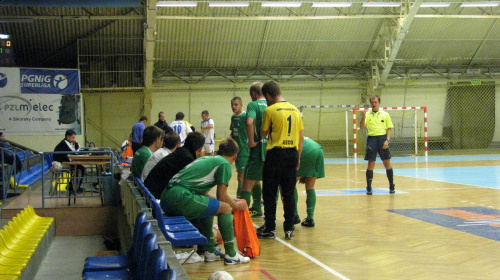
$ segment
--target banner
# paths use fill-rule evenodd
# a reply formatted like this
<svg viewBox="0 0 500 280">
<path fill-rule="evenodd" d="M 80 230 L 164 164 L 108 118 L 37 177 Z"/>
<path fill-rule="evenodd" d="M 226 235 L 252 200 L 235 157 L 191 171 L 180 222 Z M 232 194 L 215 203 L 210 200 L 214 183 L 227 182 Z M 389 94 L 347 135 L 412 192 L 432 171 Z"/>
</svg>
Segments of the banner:
<svg viewBox="0 0 500 280">
<path fill-rule="evenodd" d="M 63 135 L 67 129 L 73 129 L 77 134 L 81 134 L 81 105 L 79 91 L 79 70 L 54 69 L 10 68 L 0 68 L 0 130 L 9 134 L 26 135 Z"/>
</svg>

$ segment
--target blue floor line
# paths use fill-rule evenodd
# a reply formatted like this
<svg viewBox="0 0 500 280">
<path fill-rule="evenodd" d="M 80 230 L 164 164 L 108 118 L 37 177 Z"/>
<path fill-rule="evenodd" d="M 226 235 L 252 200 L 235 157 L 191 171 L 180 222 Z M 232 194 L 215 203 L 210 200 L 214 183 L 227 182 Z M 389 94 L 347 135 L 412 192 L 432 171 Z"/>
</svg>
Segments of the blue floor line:
<svg viewBox="0 0 500 280">
<path fill-rule="evenodd" d="M 463 155 L 441 156 L 431 156 L 427 157 L 423 156 L 394 157 L 391 158 L 391 162 L 394 163 L 420 162 L 434 162 L 457 161 L 471 161 L 500 160 L 500 154 L 486 154 L 482 155 Z M 357 159 L 351 158 L 325 158 L 325 164 L 348 164 L 367 163 L 362 157 Z M 377 162 L 381 163 L 380 158 L 377 158 Z"/>
</svg>

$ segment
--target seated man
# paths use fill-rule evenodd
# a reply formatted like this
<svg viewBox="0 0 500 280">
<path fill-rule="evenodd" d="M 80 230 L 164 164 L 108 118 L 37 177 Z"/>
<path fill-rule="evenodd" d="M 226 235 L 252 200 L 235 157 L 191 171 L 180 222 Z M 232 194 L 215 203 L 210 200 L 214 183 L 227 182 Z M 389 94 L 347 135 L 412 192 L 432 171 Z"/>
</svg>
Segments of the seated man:
<svg viewBox="0 0 500 280">
<path fill-rule="evenodd" d="M 162 159 L 155 165 L 146 178 L 144 182 L 145 187 L 150 191 L 155 198 L 159 199 L 163 191 L 172 177 L 187 165 L 194 161 L 200 154 L 205 141 L 204 135 L 198 132 L 192 132 L 187 135 L 184 145 Z"/>
<path fill-rule="evenodd" d="M 167 215 L 178 216 L 184 216 L 189 220 L 197 219 L 200 232 L 209 240 L 205 253 L 205 261 L 210 262 L 219 259 L 215 251 L 212 227 L 214 216 L 218 216 L 218 226 L 224 242 L 225 254 L 224 260 L 226 264 L 231 265 L 250 262 L 250 258 L 242 256 L 234 247 L 234 233 L 232 209 L 243 210 L 247 208 L 246 201 L 232 198 L 226 193 L 232 172 L 232 164 L 237 156 L 238 146 L 234 140 L 226 140 L 220 143 L 218 155 L 214 157 L 201 157 L 183 169 L 172 178 L 167 187 L 162 193 L 160 205 Z M 208 193 L 215 186 L 217 186 L 216 197 Z"/>
<path fill-rule="evenodd" d="M 147 161 L 152 154 L 162 147 L 165 134 L 163 130 L 155 126 L 149 126 L 145 128 L 143 136 L 142 147 L 138 149 L 135 153 L 132 161 L 131 172 L 134 177 L 141 177 L 143 169 Z"/>
<path fill-rule="evenodd" d="M 155 165 L 162 159 L 168 155 L 176 150 L 180 145 L 180 137 L 176 132 L 172 131 L 165 135 L 162 148 L 158 149 L 148 160 L 144 168 L 140 179 L 144 182 L 150 172 Z"/>
<path fill-rule="evenodd" d="M 54 152 L 68 152 L 66 153 L 53 153 L 53 160 L 62 163 L 71 161 L 68 156 L 70 154 L 74 154 L 74 152 L 80 151 L 80 146 L 76 139 L 76 133 L 73 129 L 68 129 L 65 133 L 65 138 L 59 142 L 59 144 L 54 148 Z M 85 174 L 85 169 L 83 165 L 76 165 L 77 172 L 76 177 L 83 177 Z M 81 192 L 83 189 L 81 186 L 83 180 L 80 179 L 78 185 L 77 191 Z M 71 168 L 67 168 L 71 170 Z"/>
</svg>

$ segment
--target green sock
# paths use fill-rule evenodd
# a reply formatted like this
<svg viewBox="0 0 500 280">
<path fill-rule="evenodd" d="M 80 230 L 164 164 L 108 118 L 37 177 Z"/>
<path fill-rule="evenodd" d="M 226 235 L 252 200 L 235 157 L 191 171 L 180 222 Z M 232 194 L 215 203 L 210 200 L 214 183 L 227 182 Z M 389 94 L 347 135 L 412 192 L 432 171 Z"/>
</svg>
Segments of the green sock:
<svg viewBox="0 0 500 280">
<path fill-rule="evenodd" d="M 298 204 L 298 192 L 296 187 L 294 191 L 295 204 L 296 208 L 295 206 L 295 215 L 296 217 L 299 216 L 297 204 Z"/>
<path fill-rule="evenodd" d="M 308 189 L 310 190 L 306 190 L 307 197 L 306 201 L 307 209 L 307 219 L 314 219 L 314 215 L 316 200 L 316 194 L 315 189 Z"/>
<path fill-rule="evenodd" d="M 257 211 L 258 212 L 262 212 L 262 187 L 260 183 L 259 183 L 255 185 L 252 190 L 253 206 L 252 205 L 253 210 Z"/>
<path fill-rule="evenodd" d="M 250 207 L 251 200 L 252 194 L 251 192 L 245 191 L 241 191 L 240 195 L 241 199 L 245 199 L 246 201 L 248 206 Z"/>
<path fill-rule="evenodd" d="M 241 198 L 241 192 L 242 182 L 239 182 L 238 185 L 236 195 L 237 198 Z"/>
<path fill-rule="evenodd" d="M 218 216 L 218 226 L 222 237 L 225 250 L 225 254 L 227 254 L 231 257 L 235 257 L 236 253 L 234 246 L 234 236 L 233 219 L 233 215 L 231 214 L 223 214 Z"/>
<path fill-rule="evenodd" d="M 205 250 L 211 253 L 215 252 L 215 244 L 213 234 L 213 224 L 214 216 L 211 216 L 199 219 L 198 219 L 196 223 L 198 228 L 200 231 L 200 233 L 208 239 L 208 243 L 205 247 Z"/>
<path fill-rule="evenodd" d="M 276 199 L 277 205 L 278 203 L 278 201 L 280 197 L 280 190 L 278 186 L 277 190 Z"/>
</svg>

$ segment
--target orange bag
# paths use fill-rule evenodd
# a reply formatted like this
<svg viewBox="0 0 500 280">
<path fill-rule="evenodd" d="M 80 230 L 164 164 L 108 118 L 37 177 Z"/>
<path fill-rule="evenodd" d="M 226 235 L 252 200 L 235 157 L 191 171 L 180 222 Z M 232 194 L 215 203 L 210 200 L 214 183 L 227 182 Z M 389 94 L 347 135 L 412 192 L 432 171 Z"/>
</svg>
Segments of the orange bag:
<svg viewBox="0 0 500 280">
<path fill-rule="evenodd" d="M 257 236 L 252 220 L 250 216 L 248 206 L 245 210 L 233 210 L 233 219 L 234 233 L 239 250 L 243 255 L 247 257 L 254 258 L 260 255 L 260 243 Z"/>
</svg>

